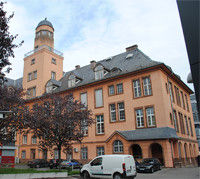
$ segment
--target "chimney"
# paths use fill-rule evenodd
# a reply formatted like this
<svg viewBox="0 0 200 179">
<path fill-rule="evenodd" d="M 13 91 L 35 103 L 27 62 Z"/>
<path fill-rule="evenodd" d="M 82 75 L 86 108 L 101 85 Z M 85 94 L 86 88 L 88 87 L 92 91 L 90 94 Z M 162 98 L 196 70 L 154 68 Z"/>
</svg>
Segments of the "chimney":
<svg viewBox="0 0 200 179">
<path fill-rule="evenodd" d="M 94 68 L 96 64 L 96 62 L 97 61 L 94 60 L 90 61 L 91 67 L 92 68 Z"/>
<path fill-rule="evenodd" d="M 136 44 L 132 46 L 126 48 L 126 52 L 128 52 L 138 48 L 138 45 Z"/>
<path fill-rule="evenodd" d="M 80 69 L 80 65 L 76 65 L 75 68 L 76 69 Z"/>
</svg>

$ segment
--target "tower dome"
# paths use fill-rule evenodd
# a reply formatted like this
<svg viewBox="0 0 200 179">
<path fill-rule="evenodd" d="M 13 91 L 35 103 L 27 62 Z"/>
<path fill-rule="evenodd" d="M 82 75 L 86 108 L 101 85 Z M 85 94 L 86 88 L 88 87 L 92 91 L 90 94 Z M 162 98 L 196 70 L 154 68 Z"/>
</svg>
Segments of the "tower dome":
<svg viewBox="0 0 200 179">
<path fill-rule="evenodd" d="M 48 26 L 54 29 L 52 23 L 51 22 L 46 19 L 48 18 L 46 18 L 40 22 L 39 23 L 36 28 L 36 29 L 41 26 L 44 25 Z"/>
</svg>

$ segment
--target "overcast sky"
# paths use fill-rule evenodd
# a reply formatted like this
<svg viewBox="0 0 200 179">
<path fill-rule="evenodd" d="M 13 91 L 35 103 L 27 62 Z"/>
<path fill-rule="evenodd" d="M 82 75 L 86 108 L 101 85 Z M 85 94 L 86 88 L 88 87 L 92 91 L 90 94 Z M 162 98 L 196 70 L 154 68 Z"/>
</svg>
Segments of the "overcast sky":
<svg viewBox="0 0 200 179">
<path fill-rule="evenodd" d="M 92 59 L 97 61 L 124 52 L 126 47 L 137 44 L 140 49 L 153 60 L 163 62 L 171 67 L 175 73 L 179 75 L 183 81 L 187 84 L 187 76 L 190 71 L 189 63 L 176 1 L 177 0 L 9 0 L 4 8 L 10 13 L 16 13 L 10 23 L 10 31 L 15 34 L 19 34 L 17 41 L 24 40 L 24 45 L 15 51 L 15 58 L 11 60 L 13 69 L 7 77 L 14 79 L 19 78 L 23 76 L 23 62 L 24 54 L 32 50 L 34 41 L 35 29 L 38 23 L 46 17 L 53 24 L 55 31 L 54 35 L 55 49 L 64 53 L 64 71 L 73 70 L 76 65 L 86 66 Z M 193 90 L 193 85 L 189 85 Z"/>
</svg>

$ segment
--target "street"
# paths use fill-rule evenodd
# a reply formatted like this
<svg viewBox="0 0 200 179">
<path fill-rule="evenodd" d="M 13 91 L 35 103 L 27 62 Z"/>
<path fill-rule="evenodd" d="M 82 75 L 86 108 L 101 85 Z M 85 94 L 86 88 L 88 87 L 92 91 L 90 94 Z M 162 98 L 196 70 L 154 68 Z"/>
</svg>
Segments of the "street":
<svg viewBox="0 0 200 179">
<path fill-rule="evenodd" d="M 165 168 L 160 171 L 158 171 L 152 174 L 148 173 L 138 173 L 136 179 L 168 179 L 199 179 L 200 177 L 200 167 L 196 167 L 192 168 Z M 77 179 L 81 177 L 76 176 L 72 176 L 74 177 L 68 177 L 68 179 Z"/>
</svg>

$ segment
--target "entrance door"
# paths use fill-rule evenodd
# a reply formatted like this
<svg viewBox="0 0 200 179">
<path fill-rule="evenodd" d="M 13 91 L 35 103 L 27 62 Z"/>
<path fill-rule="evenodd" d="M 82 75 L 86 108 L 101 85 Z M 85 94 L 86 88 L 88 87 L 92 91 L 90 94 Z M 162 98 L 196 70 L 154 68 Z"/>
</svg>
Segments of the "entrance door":
<svg viewBox="0 0 200 179">
<path fill-rule="evenodd" d="M 151 145 L 151 150 L 152 158 L 156 158 L 160 160 L 158 161 L 160 161 L 162 165 L 164 165 L 163 156 L 162 146 L 160 144 L 156 143 L 152 144 Z"/>
</svg>

